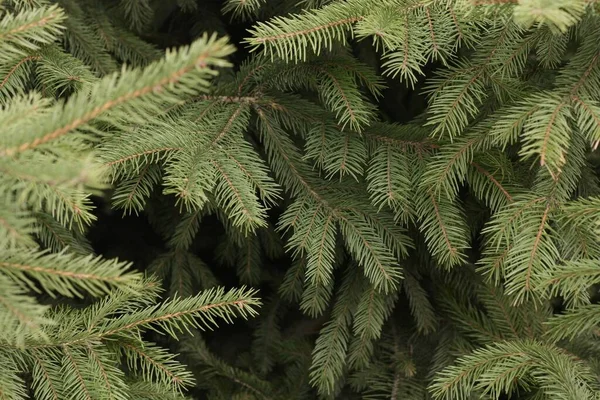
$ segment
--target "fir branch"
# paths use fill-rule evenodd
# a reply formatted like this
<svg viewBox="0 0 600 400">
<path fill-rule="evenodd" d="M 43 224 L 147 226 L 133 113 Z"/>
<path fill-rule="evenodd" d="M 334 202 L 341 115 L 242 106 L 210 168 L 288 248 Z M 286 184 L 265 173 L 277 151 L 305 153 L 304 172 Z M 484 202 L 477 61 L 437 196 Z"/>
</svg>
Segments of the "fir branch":
<svg viewBox="0 0 600 400">
<path fill-rule="evenodd" d="M 114 207 L 123 209 L 125 213 L 136 212 L 136 214 L 142 211 L 147 199 L 150 195 L 153 188 L 160 182 L 160 171 L 155 164 L 148 163 L 140 172 L 138 176 L 124 181 L 121 181 L 116 188 L 112 198 Z M 131 161 L 131 155 L 129 158 L 125 161 Z"/>
<path fill-rule="evenodd" d="M 130 267 L 129 263 L 108 260 L 104 260 L 100 257 L 91 255 L 83 256 L 68 253 L 64 251 L 57 253 L 53 253 L 34 251 L 6 251 L 0 261 L 0 271 L 34 290 L 39 291 L 38 284 L 48 293 L 53 295 L 57 293 L 68 297 L 82 297 L 84 292 L 96 296 L 109 293 L 114 289 L 131 290 L 135 291 L 141 275 L 137 273 L 125 273 Z"/>
<path fill-rule="evenodd" d="M 50 215 L 45 213 L 35 213 L 36 223 L 39 228 L 37 236 L 48 249 L 59 252 L 66 249 L 70 251 L 81 255 L 85 255 L 93 253 L 90 243 L 83 237 L 82 233 L 75 230 L 71 230 L 67 229 L 54 218 Z"/>
<path fill-rule="evenodd" d="M 378 290 L 388 293 L 394 290 L 398 281 L 401 277 L 401 271 L 396 265 L 395 258 L 389 249 L 382 240 L 378 237 L 378 233 L 364 220 L 362 216 L 338 215 L 340 222 L 340 227 L 345 239 L 346 245 L 359 264 L 363 267 L 365 275 L 374 286 Z"/>
<path fill-rule="evenodd" d="M 471 162 L 471 166 L 472 165 L 488 179 L 492 182 L 492 184 L 498 188 L 505 197 L 508 203 L 509 203 L 513 202 L 513 198 L 510 194 L 498 180 L 488 171 L 482 167 L 482 166 L 475 162 Z"/>
<path fill-rule="evenodd" d="M 48 325 L 54 322 L 45 316 L 49 307 L 38 304 L 35 299 L 27 295 L 23 288 L 17 285 L 6 276 L 3 273 L 0 277 L 0 287 L 2 287 L 2 294 L 0 294 L 0 321 L 6 330 L 2 340 L 4 344 L 8 343 L 17 347 L 23 347 L 26 338 L 31 337 L 42 340 L 46 340 L 47 336 L 43 330 L 43 325 Z"/>
<path fill-rule="evenodd" d="M 264 209 L 258 202 L 248 189 L 235 182 L 236 178 L 223 168 L 226 166 L 213 159 L 212 164 L 216 169 L 219 174 L 220 183 L 217 184 L 214 190 L 217 203 L 222 207 L 224 211 L 232 220 L 233 225 L 241 228 L 247 231 L 251 231 L 256 228 L 266 226 L 265 218 L 266 214 Z M 231 173 L 235 171 L 231 169 Z"/>
<path fill-rule="evenodd" d="M 151 6 L 148 0 L 120 0 L 120 6 L 124 13 L 125 17 L 129 22 L 131 28 L 135 30 L 140 30 L 151 21 L 153 11 Z"/>
<path fill-rule="evenodd" d="M 450 199 L 455 197 L 461 185 L 466 178 L 468 167 L 473 160 L 474 153 L 485 150 L 490 146 L 489 139 L 486 135 L 476 133 L 471 135 L 466 135 L 460 138 L 453 143 L 442 148 L 429 162 L 425 173 L 422 180 L 422 185 L 430 188 L 435 195 L 444 195 Z"/>
<path fill-rule="evenodd" d="M 420 229 L 424 232 L 427 244 L 433 256 L 439 259 L 440 263 L 446 267 L 450 268 L 464 261 L 464 250 L 469 247 L 467 240 L 467 232 L 464 220 L 461 211 L 453 201 L 446 198 L 442 198 L 435 195 L 432 190 L 421 188 L 415 197 L 418 202 L 416 205 L 416 213 L 421 223 Z"/>
<path fill-rule="evenodd" d="M 325 395 L 333 393 L 336 381 L 340 378 L 344 368 L 350 332 L 350 319 L 359 299 L 360 279 L 356 279 L 361 275 L 349 270 L 339 290 L 333 312 L 332 319 L 322 328 L 315 344 L 310 372 L 310 383 L 318 389 L 319 393 Z"/>
<path fill-rule="evenodd" d="M 402 288 L 408 298 L 410 305 L 411 313 L 416 322 L 417 328 L 421 333 L 426 335 L 435 331 L 437 324 L 437 320 L 433 306 L 423 285 L 419 282 L 418 277 L 411 269 L 405 269 L 403 284 Z"/>
<path fill-rule="evenodd" d="M 248 19 L 255 15 L 264 4 L 265 0 L 227 0 L 222 8 L 222 12 L 226 14 L 231 13 L 235 17 L 243 19 Z"/>
<path fill-rule="evenodd" d="M 80 394 L 81 397 L 86 400 L 93 400 L 90 390 L 87 385 L 91 382 L 86 382 L 83 377 L 80 367 L 70 351 L 67 347 L 63 349 L 66 361 L 63 365 L 62 373 L 65 378 L 65 390 L 68 392 L 74 392 Z"/>
<path fill-rule="evenodd" d="M 145 71 L 133 70 L 123 72 L 118 79 L 108 77 L 102 80 L 91 90 L 92 102 L 86 101 L 86 107 L 81 107 L 87 94 L 73 96 L 63 105 L 55 106 L 55 110 L 63 118 L 56 119 L 53 115 L 29 134 L 30 140 L 23 138 L 18 146 L 2 149 L 0 155 L 4 157 L 12 156 L 37 147 L 57 139 L 75 130 L 82 129 L 91 121 L 112 110 L 111 117 L 116 118 L 115 109 L 126 104 L 137 104 L 140 117 L 151 112 L 154 108 L 153 103 L 159 100 L 165 100 L 168 94 L 182 94 L 202 90 L 202 86 L 196 89 L 191 89 L 188 84 L 192 82 L 206 86 L 206 79 L 211 73 L 208 67 L 214 65 L 220 66 L 226 64 L 218 58 L 228 54 L 233 50 L 222 40 L 205 37 L 191 46 L 176 53 L 168 53 L 164 60 L 147 67 Z M 130 82 L 136 82 L 136 85 L 130 86 Z"/>
<path fill-rule="evenodd" d="M 56 365 L 52 362 L 48 362 L 49 356 L 37 350 L 33 350 L 28 353 L 34 359 L 34 364 L 32 372 L 32 376 L 33 380 L 32 387 L 34 393 L 41 398 L 47 398 L 53 400 L 60 400 L 59 393 L 61 393 L 61 388 L 58 386 L 61 381 L 56 379 L 60 376 L 60 372 Z"/>
<path fill-rule="evenodd" d="M 546 324 L 547 328 L 545 338 L 552 340 L 554 343 L 564 339 L 568 340 L 572 340 L 580 336 L 597 336 L 600 323 L 598 316 L 598 304 L 589 304 L 552 317 Z"/>
<path fill-rule="evenodd" d="M 27 56 L 26 49 L 33 50 L 37 50 L 41 44 L 52 43 L 60 35 L 64 28 L 62 23 L 65 19 L 64 11 L 56 5 L 40 7 L 31 10 L 24 10 L 17 14 L 5 14 L 0 21 L 0 52 L 2 55 L 0 58 L 1 63 L 9 62 L 11 58 Z"/>
<path fill-rule="evenodd" d="M 333 215 L 328 215 L 324 224 L 320 223 L 319 226 L 323 226 L 321 235 L 317 235 L 321 238 L 313 243 L 310 247 L 306 257 L 307 258 L 306 277 L 312 284 L 319 285 L 331 285 L 332 277 L 332 271 L 331 266 L 333 265 L 335 254 L 335 235 L 336 231 L 333 221 Z"/>
<path fill-rule="evenodd" d="M 11 248 L 20 246 L 27 247 L 34 247 L 35 243 L 32 236 L 36 232 L 34 220 L 29 213 L 20 210 L 9 203 L 0 208 L 0 248 Z"/>
<path fill-rule="evenodd" d="M 0 83 L 0 94 L 2 91 L 6 92 L 10 90 L 7 85 L 10 81 L 14 79 L 14 76 L 21 66 L 31 61 L 39 61 L 41 58 L 41 56 L 34 55 L 30 55 L 22 58 L 4 74 L 4 77 Z"/>
<path fill-rule="evenodd" d="M 394 304 L 397 298 L 396 293 L 388 294 L 384 294 L 377 291 L 373 286 L 365 290 L 361 296 L 355 312 L 353 330 L 354 334 L 368 340 L 379 339 L 383 326 L 393 309 Z"/>
<path fill-rule="evenodd" d="M 312 51 L 318 54 L 322 46 L 331 47 L 333 40 L 343 41 L 345 33 L 350 29 L 351 25 L 364 18 L 365 6 L 359 1 L 353 1 L 347 4 L 343 3 L 332 3 L 319 10 L 314 10 L 290 17 L 278 17 L 266 23 L 261 23 L 249 32 L 253 37 L 246 42 L 255 49 L 263 47 L 272 57 L 276 55 L 285 60 L 306 60 L 306 53 L 305 43 L 310 43 Z"/>
<path fill-rule="evenodd" d="M 514 9 L 514 20 L 521 25 L 528 27 L 534 24 L 547 25 L 554 33 L 565 33 L 570 27 L 578 22 L 583 15 L 588 4 L 588 0 L 562 1 L 560 0 L 552 4 L 540 5 L 533 1 L 519 2 Z"/>
<path fill-rule="evenodd" d="M 588 259 L 581 259 L 576 261 L 572 260 L 568 261 L 556 266 L 545 274 L 541 287 L 546 287 L 550 289 L 552 294 L 563 296 L 570 308 L 587 305 L 590 301 L 590 294 L 589 290 L 590 286 L 596 282 L 600 281 L 600 269 L 595 261 Z"/>
<path fill-rule="evenodd" d="M 533 262 L 539 247 L 541 239 L 545 229 L 549 211 L 551 206 L 547 205 L 543 213 L 539 228 L 537 232 L 527 266 L 526 270 L 525 283 L 525 290 L 531 290 L 531 278 Z"/>
<path fill-rule="evenodd" d="M 591 398 L 592 394 L 590 375 L 582 364 L 571 356 L 552 346 L 543 344 L 533 341 L 513 341 L 492 345 L 476 351 L 460 360 L 457 366 L 452 366 L 445 369 L 430 388 L 434 398 L 462 398 L 469 395 L 473 389 L 481 389 L 495 398 L 502 392 L 511 392 L 515 390 L 514 384 L 517 380 L 522 379 L 529 373 L 534 373 L 535 378 L 550 392 L 554 392 L 561 396 L 577 396 L 581 398 Z"/>
<path fill-rule="evenodd" d="M 168 387 L 176 392 L 181 393 L 187 387 L 193 385 L 194 380 L 190 372 L 186 370 L 184 365 L 180 364 L 174 357 L 165 350 L 156 346 L 152 343 L 145 343 L 142 345 L 134 343 L 123 342 L 118 344 L 117 350 L 121 357 L 125 358 L 127 365 L 134 373 L 139 374 L 148 382 L 158 381 L 162 385 Z"/>
<path fill-rule="evenodd" d="M 157 306 L 131 314 L 124 318 L 110 322 L 104 325 L 98 336 L 102 338 L 115 335 L 124 332 L 144 328 L 148 328 L 177 337 L 176 331 L 182 332 L 191 328 L 206 329 L 212 329 L 216 324 L 217 317 L 231 323 L 233 316 L 249 317 L 256 314 L 255 307 L 260 306 L 260 301 L 255 297 L 256 291 L 243 287 L 225 292 L 223 288 L 211 289 L 203 292 L 196 296 L 188 298 L 176 298 Z"/>
</svg>

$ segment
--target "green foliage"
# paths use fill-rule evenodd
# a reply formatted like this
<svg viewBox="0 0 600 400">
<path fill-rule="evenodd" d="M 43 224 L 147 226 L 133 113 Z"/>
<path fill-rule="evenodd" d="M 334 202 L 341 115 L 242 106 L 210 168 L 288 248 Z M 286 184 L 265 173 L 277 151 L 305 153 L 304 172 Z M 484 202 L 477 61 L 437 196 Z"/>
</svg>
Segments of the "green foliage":
<svg viewBox="0 0 600 400">
<path fill-rule="evenodd" d="M 78 0 L 34 1 L 7 0 L 0 2 L 0 398 L 13 399 L 376 399 L 595 399 L 600 391 L 599 301 L 600 267 L 600 157 L 600 7 L 597 1 L 341 0 L 313 1 Z"/>
<path fill-rule="evenodd" d="M 10 81 L 11 89 L 3 91 L 1 117 L 3 124 L 0 155 L 2 210 L 0 219 L 2 228 L 0 259 L 0 321 L 3 327 L 0 342 L 0 357 L 3 361 L 0 391 L 3 398 L 24 398 L 27 386 L 37 398 L 101 398 L 128 399 L 136 395 L 127 381 L 162 385 L 162 390 L 183 389 L 194 383 L 182 365 L 165 350 L 144 342 L 141 333 L 146 330 L 169 333 L 174 336 L 191 328 L 214 329 L 219 321 L 255 315 L 259 303 L 254 290 L 211 289 L 194 296 L 160 301 L 158 283 L 133 270 L 131 263 L 96 256 L 84 236 L 86 226 L 95 219 L 89 196 L 106 187 L 106 172 L 95 149 L 99 140 L 109 134 L 108 126 L 118 129 L 151 118 L 158 107 L 176 103 L 206 89 L 210 77 L 217 73 L 213 68 L 228 65 L 224 59 L 232 50 L 225 40 L 207 36 L 184 48 L 167 52 L 166 57 L 144 68 L 124 68 L 120 73 L 97 79 L 82 62 L 60 49 L 56 43 L 63 29 L 64 12 L 56 6 L 41 6 L 15 13 L 7 12 L 2 17 L 2 65 L 16 65 L 5 74 L 3 85 Z M 18 85 L 29 81 L 24 74 L 15 81 L 11 75 L 23 62 L 34 62 L 31 92 Z M 59 306 L 65 298 L 83 298 L 88 304 Z M 127 374 L 118 366 L 122 361 L 131 367 Z M 19 377 L 28 375 L 27 383 Z"/>
</svg>

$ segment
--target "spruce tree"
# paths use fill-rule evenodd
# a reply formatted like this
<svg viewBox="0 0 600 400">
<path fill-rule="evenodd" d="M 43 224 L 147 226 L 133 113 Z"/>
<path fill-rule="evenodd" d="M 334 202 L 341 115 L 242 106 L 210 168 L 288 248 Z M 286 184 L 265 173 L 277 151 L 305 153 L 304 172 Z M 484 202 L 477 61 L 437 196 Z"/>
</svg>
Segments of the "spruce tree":
<svg viewBox="0 0 600 400">
<path fill-rule="evenodd" d="M 594 0 L 55 0 L 3 0 L 0 9 L 0 399 L 443 399 L 596 399 L 600 394 L 600 264 L 600 157 L 600 3 Z"/>
</svg>

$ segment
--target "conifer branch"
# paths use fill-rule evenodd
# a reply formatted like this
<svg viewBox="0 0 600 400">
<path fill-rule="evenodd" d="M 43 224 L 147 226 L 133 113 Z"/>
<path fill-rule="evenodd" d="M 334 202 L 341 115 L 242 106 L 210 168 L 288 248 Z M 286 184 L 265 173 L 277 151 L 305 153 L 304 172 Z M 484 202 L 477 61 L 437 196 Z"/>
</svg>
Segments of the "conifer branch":
<svg viewBox="0 0 600 400">
<path fill-rule="evenodd" d="M 256 314 L 254 307 L 261 303 L 253 296 L 256 292 L 242 288 L 238 290 L 232 290 L 226 293 L 222 289 L 206 291 L 195 298 L 183 299 L 175 299 L 148 312 L 141 311 L 141 315 L 147 315 L 147 317 L 139 319 L 134 315 L 130 315 L 131 322 L 116 321 L 106 326 L 104 331 L 98 334 L 99 339 L 123 332 L 151 326 L 155 324 L 163 328 L 167 334 L 175 335 L 174 327 L 181 328 L 189 325 L 199 328 L 211 327 L 216 322 L 213 317 L 219 317 L 228 321 L 238 313 L 243 317 Z M 174 311 L 182 308 L 179 303 L 192 305 L 192 307 L 178 311 Z M 212 302 L 213 298 L 218 299 L 222 297 L 223 301 Z M 192 318 L 197 317 L 198 321 Z"/>
<path fill-rule="evenodd" d="M 570 95 L 576 95 L 580 89 L 585 83 L 598 63 L 600 63 L 600 55 L 596 54 L 591 60 L 588 66 L 584 72 L 576 83 L 571 90 Z"/>
<path fill-rule="evenodd" d="M 108 396 L 107 400 L 115 399 L 112 386 L 110 382 L 106 371 L 103 365 L 103 361 L 99 359 L 97 354 L 91 345 L 86 346 L 88 351 L 91 356 L 91 358 L 100 371 L 101 375 L 104 385 L 107 390 L 107 394 Z"/>
<path fill-rule="evenodd" d="M 131 343 L 124 342 L 119 345 L 126 351 L 126 357 L 129 365 L 136 371 L 141 365 L 142 374 L 151 377 L 155 377 L 162 382 L 166 382 L 178 391 L 182 390 L 193 383 L 190 373 L 186 371 L 176 362 L 163 351 L 157 348 L 150 346 L 145 346 L 141 348 Z"/>
<path fill-rule="evenodd" d="M 27 56 L 23 58 L 8 71 L 3 79 L 0 83 L 0 91 L 5 86 L 10 79 L 11 77 L 18 69 L 20 67 L 24 64 L 30 61 L 36 61 L 41 59 L 41 56 Z"/>
<path fill-rule="evenodd" d="M 62 24 L 66 17 L 62 9 L 55 5 L 50 6 L 38 7 L 33 10 L 27 11 L 22 11 L 17 14 L 13 14 L 9 13 L 5 14 L 0 22 L 0 48 L 1 52 L 0 61 L 5 62 L 9 62 L 11 58 L 17 57 L 21 58 L 27 54 L 26 49 L 37 50 L 40 45 L 52 42 L 60 35 L 64 28 Z"/>
<path fill-rule="evenodd" d="M 34 359 L 33 380 L 34 379 L 33 389 L 35 393 L 42 396 L 46 393 L 49 393 L 51 396 L 51 400 L 59 400 L 60 398 L 58 394 L 59 392 L 52 377 L 40 356 L 36 350 L 29 351 L 29 355 Z M 43 379 L 36 379 L 36 371 L 38 370 L 42 373 Z"/>
<path fill-rule="evenodd" d="M 242 113 L 245 109 L 241 103 L 231 115 L 223 127 L 214 138 L 211 143 L 211 146 L 215 146 L 226 134 L 230 133 L 231 128 L 233 127 L 236 120 Z"/>
<path fill-rule="evenodd" d="M 495 305 L 497 306 L 500 311 L 504 321 L 508 326 L 512 334 L 514 339 L 519 338 L 520 336 L 519 332 L 513 321 L 513 318 L 507 308 L 507 305 L 503 302 L 504 298 L 501 297 L 503 293 L 499 292 L 499 291 L 495 286 L 489 285 L 487 287 L 491 295 Z"/>
<path fill-rule="evenodd" d="M 308 194 L 320 203 L 327 205 L 327 203 L 306 180 L 299 171 L 297 166 L 288 154 L 288 150 L 282 141 L 274 126 L 263 109 L 258 106 L 257 111 L 262 123 L 265 128 L 265 132 L 269 134 L 269 138 L 273 145 L 276 147 L 277 153 L 282 159 L 292 173 L 295 186 L 298 182 L 308 193 Z"/>
<path fill-rule="evenodd" d="M 562 108 L 567 105 L 563 103 L 559 103 L 555 108 L 551 115 L 547 125 L 544 131 L 543 140 L 540 151 L 540 162 L 543 167 L 546 161 L 546 154 L 548 150 L 548 143 L 552 130 L 553 126 L 558 114 Z"/>
<path fill-rule="evenodd" d="M 341 26 L 343 26 L 357 22 L 364 18 L 361 16 L 357 16 L 355 17 L 351 17 L 329 22 L 321 25 L 316 26 L 311 28 L 268 36 L 259 37 L 255 39 L 255 43 L 261 45 L 266 43 L 275 41 L 283 39 L 288 39 L 300 36 L 303 36 L 315 33 L 321 31 L 327 30 Z"/>
<path fill-rule="evenodd" d="M 206 85 L 205 77 L 212 74 L 208 67 L 215 65 L 223 65 L 222 61 L 215 57 L 222 57 L 231 53 L 232 49 L 222 40 L 205 37 L 192 46 L 177 53 L 173 53 L 164 61 L 158 62 L 147 68 L 145 73 L 140 71 L 132 70 L 123 72 L 116 82 L 114 77 L 106 78 L 99 82 L 91 92 L 104 93 L 86 106 L 82 107 L 83 96 L 75 96 L 69 99 L 65 105 L 55 106 L 56 111 L 61 115 L 69 116 L 68 112 L 73 113 L 69 119 L 65 117 L 56 121 L 50 119 L 48 124 L 41 124 L 41 129 L 38 128 L 34 139 L 29 141 L 24 140 L 20 145 L 0 150 L 0 156 L 12 156 L 37 147 L 61 137 L 72 131 L 83 127 L 88 123 L 102 115 L 125 104 L 134 102 L 141 107 L 150 105 L 159 99 L 164 99 L 167 94 L 191 90 L 180 83 L 189 75 L 190 79 L 195 79 L 197 83 Z M 124 87 L 124 82 L 139 81 L 133 88 Z M 145 104 L 135 100 L 143 98 L 147 99 Z M 177 66 L 178 61 L 185 66 Z M 58 108 L 64 109 L 59 112 Z"/>
<path fill-rule="evenodd" d="M 80 368 L 78 364 L 74 359 L 68 347 L 64 346 L 63 351 L 67 358 L 68 362 L 66 365 L 70 366 L 71 368 L 65 370 L 65 373 L 74 373 L 76 380 L 75 382 L 71 381 L 69 386 L 71 390 L 75 390 L 72 386 L 77 386 L 81 389 L 83 397 L 87 400 L 93 400 L 90 393 L 85 380 L 82 375 Z"/>
<path fill-rule="evenodd" d="M 0 263 L 0 271 L 10 276 L 35 290 L 40 290 L 32 283 L 35 279 L 49 294 L 58 293 L 64 296 L 82 296 L 81 289 L 93 295 L 105 294 L 116 288 L 124 290 L 135 290 L 140 277 L 137 273 L 124 273 L 131 267 L 129 263 L 102 260 L 100 257 L 91 255 L 83 256 L 68 253 L 64 251 L 52 254 L 45 252 L 38 252 L 6 251 Z"/>
<path fill-rule="evenodd" d="M 442 263 L 450 267 L 460 262 L 464 256 L 460 251 L 468 247 L 466 240 L 464 224 L 460 218 L 460 214 L 455 205 L 450 202 L 438 197 L 429 189 L 423 189 L 419 194 L 419 203 L 417 206 L 417 214 L 422 222 L 428 244 L 433 254 L 440 259 Z"/>
<path fill-rule="evenodd" d="M 106 163 L 107 166 L 113 166 L 119 164 L 124 163 L 137 158 L 141 158 L 158 153 L 167 152 L 176 152 L 184 149 L 180 147 L 164 147 L 162 148 L 150 149 L 143 152 L 129 155 Z"/>
<path fill-rule="evenodd" d="M 531 278 L 533 263 L 535 257 L 539 247 L 542 236 L 546 228 L 546 223 L 550 209 L 550 205 L 547 205 L 544 211 L 532 248 L 531 254 L 526 268 L 525 285 L 525 290 L 531 290 Z"/>
<path fill-rule="evenodd" d="M 347 236 L 351 239 L 358 239 L 357 245 L 352 245 L 351 249 L 359 259 L 361 264 L 368 260 L 374 260 L 365 265 L 365 272 L 368 278 L 372 281 L 376 288 L 381 289 L 387 292 L 393 289 L 401 272 L 392 267 L 393 260 L 387 252 L 382 252 L 375 243 L 372 243 L 362 230 L 345 216 L 340 216 L 340 219 L 344 222 L 343 226 L 347 232 Z"/>
<path fill-rule="evenodd" d="M 263 0 L 231 0 L 199 12 L 194 0 L 119 0 L 116 10 L 99 3 L 84 7 L 75 0 L 60 0 L 61 8 L 41 0 L 8 0 L 0 18 L 0 370 L 0 398 L 183 400 L 185 389 L 215 399 L 274 399 L 304 396 L 421 399 L 504 398 L 525 395 L 591 400 L 600 389 L 597 381 L 599 317 L 595 288 L 600 280 L 600 183 L 596 148 L 600 140 L 599 8 L 596 0 L 517 1 L 375 0 L 303 0 L 275 6 Z M 226 38 L 203 36 L 161 58 L 158 49 L 181 40 L 168 32 L 187 27 L 192 38 L 202 29 L 228 32 L 232 23 L 226 15 L 251 26 L 235 56 Z M 226 331 L 207 342 L 194 331 L 212 329 L 237 317 L 258 319 L 235 329 L 250 341 L 237 340 L 227 363 L 212 353 L 212 347 L 236 338 Z M 255 289 L 220 289 L 209 259 L 233 268 L 220 278 L 267 288 L 273 295 L 262 313 Z M 159 280 L 145 279 L 127 263 L 94 255 L 94 251 L 122 255 Z M 114 222 L 119 208 L 132 220 L 142 218 L 142 225 Z M 153 14 L 162 28 L 160 38 L 151 32 Z M 146 340 L 158 334 L 164 349 Z M 156 234 L 145 232 L 145 216 Z M 215 80 L 222 67 L 235 67 Z M 393 321 L 411 313 L 406 324 Z M 133 237 L 136 247 L 121 240 Z"/>
<path fill-rule="evenodd" d="M 472 164 L 476 169 L 487 177 L 503 194 L 506 198 L 509 203 L 510 203 L 514 200 L 510 194 L 494 176 L 488 171 L 475 162 L 471 162 L 471 166 Z"/>
</svg>

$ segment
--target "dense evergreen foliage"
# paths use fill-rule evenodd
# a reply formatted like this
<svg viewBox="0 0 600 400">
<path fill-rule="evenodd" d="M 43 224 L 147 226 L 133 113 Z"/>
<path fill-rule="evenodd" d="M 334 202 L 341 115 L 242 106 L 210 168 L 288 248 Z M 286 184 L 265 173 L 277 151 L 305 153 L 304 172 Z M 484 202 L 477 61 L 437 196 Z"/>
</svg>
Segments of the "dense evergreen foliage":
<svg viewBox="0 0 600 400">
<path fill-rule="evenodd" d="M 600 2 L 589 0 L 0 0 L 0 399 L 72 400 L 231 399 L 540 399 L 589 400 L 600 398 L 600 179 Z"/>
</svg>

